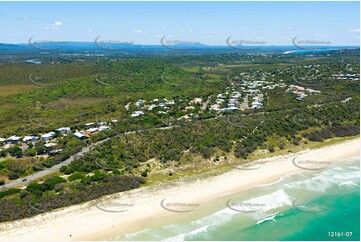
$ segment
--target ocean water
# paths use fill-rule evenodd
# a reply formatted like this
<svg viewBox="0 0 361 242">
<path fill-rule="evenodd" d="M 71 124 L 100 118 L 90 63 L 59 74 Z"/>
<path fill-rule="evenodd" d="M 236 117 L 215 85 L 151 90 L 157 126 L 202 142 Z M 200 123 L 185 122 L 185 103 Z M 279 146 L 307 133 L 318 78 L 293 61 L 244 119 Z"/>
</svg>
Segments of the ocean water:
<svg viewBox="0 0 361 242">
<path fill-rule="evenodd" d="M 213 207 L 209 207 L 196 215 L 188 214 L 183 216 L 180 221 L 169 220 L 169 223 L 156 226 L 150 226 L 146 229 L 132 234 L 120 235 L 109 240 L 151 240 L 182 241 L 193 240 L 197 241 L 214 240 L 247 240 L 287 240 L 304 241 L 343 240 L 360 241 L 360 185 L 359 168 L 360 156 L 339 162 L 336 166 L 317 171 L 309 171 L 284 178 L 276 183 L 261 187 L 255 188 L 243 193 L 226 195 L 216 199 Z"/>
</svg>

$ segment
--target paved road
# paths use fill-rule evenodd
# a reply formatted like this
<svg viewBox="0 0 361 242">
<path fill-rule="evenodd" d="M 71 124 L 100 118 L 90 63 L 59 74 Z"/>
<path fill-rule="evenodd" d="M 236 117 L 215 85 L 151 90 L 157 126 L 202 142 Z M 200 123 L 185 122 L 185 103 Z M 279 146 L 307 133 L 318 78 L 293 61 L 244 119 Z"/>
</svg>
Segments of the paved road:
<svg viewBox="0 0 361 242">
<path fill-rule="evenodd" d="M 110 139 L 111 138 L 107 138 L 105 139 L 92 144 L 89 146 L 82 149 L 83 150 L 60 163 L 50 168 L 48 168 L 28 176 L 19 178 L 19 179 L 10 182 L 2 186 L 0 186 L 0 190 L 2 189 L 6 189 L 19 186 L 20 185 L 24 185 L 24 186 L 31 182 L 41 178 L 55 172 L 59 170 L 62 166 L 67 165 L 83 156 L 85 154 L 91 151 L 97 146 L 101 144 Z M 152 130 L 165 130 L 174 128 L 176 125 L 172 126 L 171 126 L 155 128 L 145 130 L 141 130 L 122 133 L 114 137 L 119 137 L 123 135 L 128 135 L 142 132 Z"/>
<path fill-rule="evenodd" d="M 208 105 L 211 100 L 211 97 L 213 96 L 209 96 L 206 102 L 205 101 L 202 107 L 202 108 L 200 109 L 205 111 Z"/>
</svg>

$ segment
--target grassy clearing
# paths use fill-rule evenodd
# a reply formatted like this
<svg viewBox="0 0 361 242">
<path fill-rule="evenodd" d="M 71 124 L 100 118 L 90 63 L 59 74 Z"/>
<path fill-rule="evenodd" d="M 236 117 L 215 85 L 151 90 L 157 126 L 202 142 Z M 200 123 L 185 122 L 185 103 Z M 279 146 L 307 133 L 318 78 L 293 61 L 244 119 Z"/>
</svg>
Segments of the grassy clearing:
<svg viewBox="0 0 361 242">
<path fill-rule="evenodd" d="M 25 91 L 37 89 L 42 88 L 41 86 L 29 85 L 10 85 L 8 86 L 0 86 L 0 97 L 3 97 L 11 95 L 20 93 Z"/>
</svg>

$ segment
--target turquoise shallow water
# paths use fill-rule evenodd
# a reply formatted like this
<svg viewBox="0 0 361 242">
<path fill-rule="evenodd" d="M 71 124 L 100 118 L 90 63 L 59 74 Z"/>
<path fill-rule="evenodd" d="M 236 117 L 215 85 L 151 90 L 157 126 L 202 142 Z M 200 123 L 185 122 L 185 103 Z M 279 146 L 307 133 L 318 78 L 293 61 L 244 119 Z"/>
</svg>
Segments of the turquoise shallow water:
<svg viewBox="0 0 361 242">
<path fill-rule="evenodd" d="M 133 234 L 123 235 L 110 239 L 123 240 L 167 240 L 171 241 L 192 240 L 286 240 L 304 241 L 315 240 L 347 240 L 360 241 L 360 202 L 359 157 L 355 157 L 338 163 L 338 167 L 332 167 L 319 171 L 310 171 L 285 178 L 278 182 L 270 185 L 253 189 L 245 193 L 236 194 L 225 197 L 223 201 L 233 201 L 234 206 L 227 207 L 226 202 L 209 213 L 205 213 L 201 216 L 181 222 L 159 226 L 155 226 Z M 241 202 L 249 205 L 245 208 L 235 206 Z"/>
</svg>

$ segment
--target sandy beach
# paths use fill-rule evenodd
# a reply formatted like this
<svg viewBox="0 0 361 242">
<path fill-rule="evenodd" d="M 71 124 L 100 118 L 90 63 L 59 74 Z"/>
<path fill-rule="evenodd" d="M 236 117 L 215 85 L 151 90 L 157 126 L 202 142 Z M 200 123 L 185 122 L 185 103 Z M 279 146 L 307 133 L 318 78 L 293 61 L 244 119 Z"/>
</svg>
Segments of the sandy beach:
<svg viewBox="0 0 361 242">
<path fill-rule="evenodd" d="M 234 169 L 221 175 L 190 182 L 186 182 L 181 180 L 175 183 L 164 185 L 154 185 L 104 197 L 100 200 L 88 202 L 83 204 L 57 210 L 18 221 L 0 223 L 0 241 L 40 241 L 103 240 L 121 234 L 139 231 L 149 226 L 150 218 L 167 219 L 171 216 L 181 216 L 186 211 L 190 211 L 215 198 L 223 195 L 240 192 L 258 186 L 269 184 L 292 174 L 314 170 L 321 169 L 329 165 L 336 166 L 338 161 L 352 157 L 359 156 L 360 150 L 360 139 L 355 139 L 318 149 L 308 150 L 284 156 L 278 156 L 255 161 L 251 169 Z"/>
</svg>

